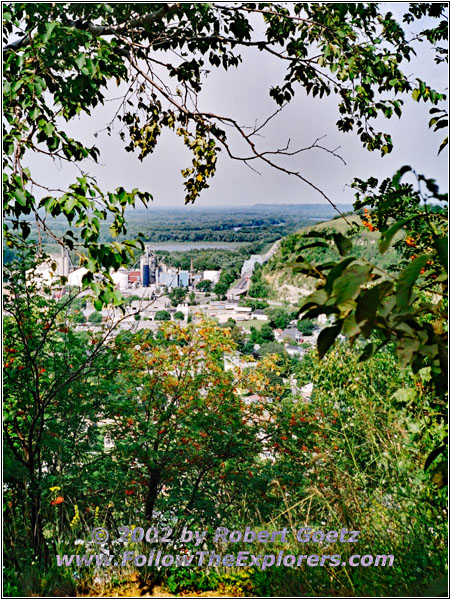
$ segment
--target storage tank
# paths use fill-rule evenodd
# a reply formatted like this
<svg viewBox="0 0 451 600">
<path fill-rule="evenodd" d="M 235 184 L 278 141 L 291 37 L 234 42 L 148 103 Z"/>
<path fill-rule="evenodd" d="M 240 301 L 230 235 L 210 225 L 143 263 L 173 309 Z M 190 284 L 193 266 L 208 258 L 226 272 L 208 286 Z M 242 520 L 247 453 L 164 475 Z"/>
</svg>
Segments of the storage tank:
<svg viewBox="0 0 451 600">
<path fill-rule="evenodd" d="M 82 285 L 82 279 L 85 274 L 89 272 L 88 271 L 87 269 L 83 267 L 82 267 L 78 269 L 69 274 L 68 279 L 68 285 L 72 286 L 81 287 Z"/>
<path fill-rule="evenodd" d="M 120 290 L 126 290 L 128 287 L 128 272 L 125 268 L 120 268 L 118 271 L 112 274 L 112 278 L 115 284 L 118 285 Z"/>
<path fill-rule="evenodd" d="M 152 250 L 150 245 L 145 246 L 145 250 L 140 262 L 141 266 L 141 279 L 143 287 L 149 287 L 150 284 L 156 282 L 155 273 L 157 264 L 155 255 Z"/>
<path fill-rule="evenodd" d="M 142 281 L 143 287 L 148 287 L 150 283 L 150 269 L 149 264 L 144 263 L 142 271 Z"/>
</svg>

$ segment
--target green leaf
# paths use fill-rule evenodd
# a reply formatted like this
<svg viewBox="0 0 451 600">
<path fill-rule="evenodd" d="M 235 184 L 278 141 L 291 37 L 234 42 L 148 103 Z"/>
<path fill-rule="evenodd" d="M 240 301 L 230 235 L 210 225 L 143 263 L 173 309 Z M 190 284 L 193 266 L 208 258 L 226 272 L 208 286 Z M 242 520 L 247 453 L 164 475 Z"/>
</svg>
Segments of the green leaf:
<svg viewBox="0 0 451 600">
<path fill-rule="evenodd" d="M 333 234 L 333 238 L 336 245 L 341 256 L 346 256 L 351 251 L 352 247 L 352 241 L 347 237 L 340 233 L 335 233 L 337 234 Z"/>
<path fill-rule="evenodd" d="M 404 174 L 412 170 L 411 166 L 405 165 L 400 169 L 399 169 L 395 175 L 392 179 L 392 183 L 394 188 L 398 190 L 399 186 L 400 181 Z"/>
<path fill-rule="evenodd" d="M 23 189 L 17 189 L 13 191 L 13 195 L 14 197 L 21 206 L 26 206 L 27 202 L 26 193 Z"/>
<path fill-rule="evenodd" d="M 372 321 L 376 315 L 380 304 L 380 290 L 379 285 L 364 291 L 359 298 L 356 310 L 355 317 L 357 323 L 361 323 L 363 321 Z"/>
<path fill-rule="evenodd" d="M 354 263 L 349 266 L 342 274 L 339 278 L 334 281 L 333 286 L 333 292 L 337 304 L 342 304 L 349 300 L 354 299 L 358 296 L 361 286 L 368 281 L 372 266 L 364 264 Z"/>
<path fill-rule="evenodd" d="M 86 58 L 84 54 L 79 54 L 77 58 L 75 59 L 75 63 L 78 67 L 80 70 L 84 67 L 86 62 Z"/>
<path fill-rule="evenodd" d="M 317 346 L 319 358 L 322 359 L 334 342 L 336 338 L 339 334 L 343 325 L 341 320 L 334 325 L 330 327 L 324 328 L 320 333 L 318 337 Z"/>
<path fill-rule="evenodd" d="M 411 220 L 418 217 L 416 216 L 403 219 L 393 224 L 389 229 L 382 233 L 381 238 L 379 244 L 379 250 L 383 255 L 389 247 L 393 238 L 398 231 L 403 228 L 404 225 Z"/>
<path fill-rule="evenodd" d="M 429 455 L 425 462 L 424 469 L 425 472 L 428 468 L 436 458 L 442 454 L 447 452 L 447 436 L 444 441 L 446 442 L 446 443 L 434 449 Z"/>
<path fill-rule="evenodd" d="M 444 236 L 446 237 L 436 239 L 434 243 L 438 253 L 440 262 L 444 267 L 448 274 L 448 236 Z"/>
<path fill-rule="evenodd" d="M 412 388 L 400 388 L 393 394 L 392 399 L 393 399 L 401 403 L 406 405 L 410 405 L 417 400 L 417 393 L 416 389 Z"/>
<path fill-rule="evenodd" d="M 402 338 L 399 342 L 396 349 L 396 353 L 398 357 L 401 367 L 405 367 L 412 362 L 413 356 L 418 350 L 420 345 L 419 339 L 409 337 L 407 338 Z"/>
<path fill-rule="evenodd" d="M 348 257 L 343 260 L 335 265 L 328 274 L 327 279 L 325 286 L 325 292 L 330 292 L 332 289 L 334 281 L 339 277 L 349 264 L 355 261 L 355 257 Z"/>
<path fill-rule="evenodd" d="M 376 345 L 374 343 L 370 342 L 370 343 L 366 345 L 363 351 L 358 360 L 358 362 L 364 362 L 370 359 L 373 355 L 376 349 Z"/>
<path fill-rule="evenodd" d="M 45 24 L 45 33 L 42 37 L 43 43 L 47 43 L 53 31 L 57 24 L 57 20 L 53 21 L 52 21 Z"/>
<path fill-rule="evenodd" d="M 405 307 L 409 306 L 413 285 L 417 279 L 421 271 L 426 266 L 427 261 L 431 259 L 431 254 L 426 254 L 418 257 L 409 264 L 400 274 L 398 278 L 396 292 L 396 304 L 400 307 Z"/>
<path fill-rule="evenodd" d="M 71 196 L 66 200 L 65 204 L 64 209 L 66 213 L 70 213 L 77 204 L 78 203 L 78 199 L 72 196 Z"/>
<path fill-rule="evenodd" d="M 360 333 L 360 326 L 357 324 L 354 313 L 350 313 L 345 319 L 343 323 L 343 334 L 350 338 Z"/>
<path fill-rule="evenodd" d="M 304 300 L 300 307 L 300 314 L 308 307 L 313 305 L 317 305 L 321 306 L 326 302 L 328 298 L 327 293 L 323 290 L 317 290 L 311 294 L 306 298 Z"/>
</svg>

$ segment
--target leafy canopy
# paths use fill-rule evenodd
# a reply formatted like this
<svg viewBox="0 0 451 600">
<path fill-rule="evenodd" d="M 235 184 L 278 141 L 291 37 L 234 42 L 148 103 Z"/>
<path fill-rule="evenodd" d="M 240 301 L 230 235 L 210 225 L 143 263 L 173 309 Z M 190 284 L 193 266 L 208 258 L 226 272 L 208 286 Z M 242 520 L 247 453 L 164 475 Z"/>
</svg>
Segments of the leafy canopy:
<svg viewBox="0 0 451 600">
<path fill-rule="evenodd" d="M 3 14 L 4 68 L 4 189 L 5 235 L 9 246 L 30 235 L 29 219 L 36 220 L 40 230 L 52 235 L 50 217 L 63 216 L 70 228 L 58 241 L 79 254 L 88 271 L 82 280 L 103 303 L 120 304 L 120 295 L 114 292 L 109 273 L 133 258 L 136 241 L 104 243 L 99 240 L 100 223 L 109 219 L 112 237 L 127 235 L 125 208 L 152 200 L 149 190 L 102 190 L 85 169 L 86 160 L 100 161 L 100 150 L 68 135 L 65 124 L 105 102 L 110 84 L 117 83 L 121 97 L 115 119 L 127 151 L 137 152 L 140 161 L 153 152 L 163 129 L 171 130 L 191 152 L 192 162 L 183 172 L 187 202 L 194 202 L 215 172 L 219 150 L 248 164 L 258 160 L 301 179 L 327 198 L 314 182 L 278 161 L 285 156 L 296 155 L 298 151 L 260 149 L 257 136 L 263 125 L 247 129 L 232 117 L 202 110 L 198 102 L 208 70 L 238 67 L 242 60 L 241 49 L 245 48 L 279 57 L 283 80 L 269 89 L 277 108 L 282 108 L 301 89 L 313 96 L 336 94 L 340 116 L 336 126 L 344 132 L 355 130 L 365 148 L 390 153 L 393 144 L 389 134 L 376 128 L 377 116 L 401 115 L 405 93 L 434 105 L 445 96 L 423 81 L 406 76 L 402 68 L 414 55 L 416 42 L 429 41 L 436 49 L 437 60 L 443 60 L 444 50 L 440 45 L 446 37 L 443 3 L 412 4 L 404 18 L 407 23 L 428 17 L 441 18 L 439 27 L 422 30 L 413 41 L 408 39 L 400 23 L 376 3 L 228 3 L 5 3 Z M 29 152 L 80 165 L 81 173 L 67 189 L 57 189 L 23 166 Z M 248 150 L 238 155 L 228 141 L 227 128 L 237 131 Z M 441 126 L 443 114 L 433 116 L 435 127 Z M 93 276 L 98 271 L 104 275 L 102 286 Z M 262 35 L 254 34 L 259 19 Z M 310 147 L 324 148 L 316 141 Z M 106 126 L 112 134 L 114 122 Z"/>
</svg>

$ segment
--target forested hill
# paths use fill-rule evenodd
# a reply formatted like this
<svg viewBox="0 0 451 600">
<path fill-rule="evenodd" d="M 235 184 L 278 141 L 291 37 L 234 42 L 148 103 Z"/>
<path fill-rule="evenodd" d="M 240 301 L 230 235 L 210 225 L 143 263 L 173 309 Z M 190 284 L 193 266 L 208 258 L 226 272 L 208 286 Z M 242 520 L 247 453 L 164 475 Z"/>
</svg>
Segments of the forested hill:
<svg viewBox="0 0 451 600">
<path fill-rule="evenodd" d="M 383 256 L 377 250 L 378 233 L 370 231 L 362 226 L 362 221 L 358 215 L 346 216 L 347 223 L 343 218 L 339 218 L 302 228 L 283 239 L 278 250 L 272 259 L 263 269 L 263 277 L 266 282 L 277 294 L 278 298 L 290 302 L 295 303 L 301 298 L 314 290 L 314 283 L 306 276 L 296 272 L 295 264 L 300 252 L 299 248 L 308 242 L 302 237 L 307 233 L 313 231 L 327 231 L 351 234 L 352 228 L 353 244 L 353 254 L 389 270 L 399 264 L 400 256 L 395 248 L 391 247 Z M 331 246 L 330 248 L 314 247 L 303 252 L 303 256 L 314 263 L 320 263 L 326 260 L 337 260 L 338 252 Z"/>
<path fill-rule="evenodd" d="M 161 207 L 150 205 L 148 209 L 127 210 L 127 233 L 119 236 L 116 241 L 127 239 L 136 240 L 141 233 L 144 240 L 150 243 L 185 242 L 213 242 L 260 245 L 249 249 L 251 253 L 261 252 L 264 246 L 303 227 L 332 218 L 337 213 L 330 204 L 258 204 L 251 206 L 238 205 L 231 207 L 212 206 L 204 207 L 197 206 Z M 52 231 L 57 235 L 63 235 L 68 229 L 66 219 L 61 215 L 54 218 L 47 217 L 47 221 L 52 223 Z M 111 218 L 100 224 L 99 240 L 103 243 L 109 243 L 116 239 L 112 235 L 110 228 Z M 60 248 L 53 238 L 42 232 L 43 247 L 46 252 L 53 253 L 59 252 Z M 11 261 L 14 255 L 10 249 L 4 247 L 4 263 Z M 39 237 L 35 223 L 30 223 L 31 238 L 37 241 Z M 351 205 L 338 205 L 340 212 L 346 212 L 352 209 Z M 77 236 L 79 232 L 78 227 L 71 227 L 73 235 Z"/>
</svg>

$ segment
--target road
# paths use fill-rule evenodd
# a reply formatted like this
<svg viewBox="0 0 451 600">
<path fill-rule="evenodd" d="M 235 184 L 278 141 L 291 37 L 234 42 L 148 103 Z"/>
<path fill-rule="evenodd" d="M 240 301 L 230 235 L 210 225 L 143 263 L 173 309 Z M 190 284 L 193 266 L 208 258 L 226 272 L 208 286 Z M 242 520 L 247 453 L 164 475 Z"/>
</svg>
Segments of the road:
<svg viewBox="0 0 451 600">
<path fill-rule="evenodd" d="M 237 296 L 245 294 L 248 290 L 250 286 L 250 282 L 252 274 L 251 271 L 248 271 L 230 288 L 228 292 L 228 296 Z M 281 238 L 273 244 L 266 254 L 263 255 L 263 263 L 265 263 L 272 258 L 272 257 L 277 251 L 281 242 Z"/>
</svg>

